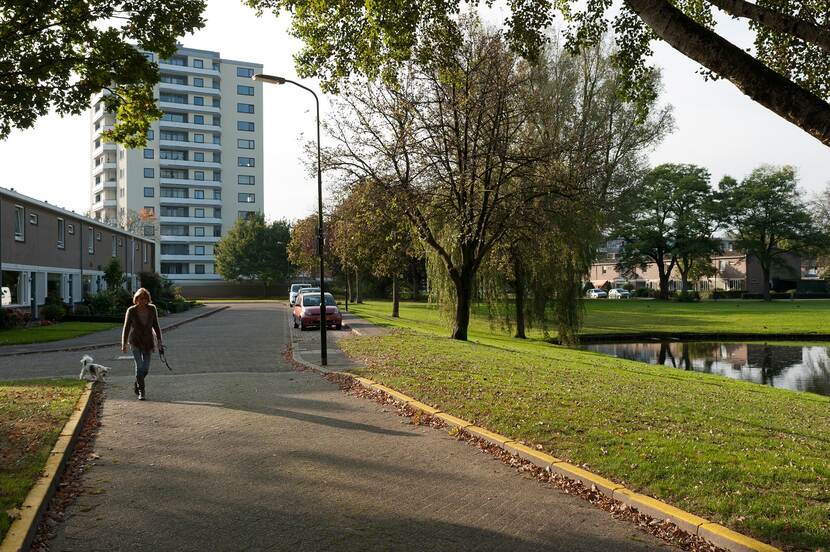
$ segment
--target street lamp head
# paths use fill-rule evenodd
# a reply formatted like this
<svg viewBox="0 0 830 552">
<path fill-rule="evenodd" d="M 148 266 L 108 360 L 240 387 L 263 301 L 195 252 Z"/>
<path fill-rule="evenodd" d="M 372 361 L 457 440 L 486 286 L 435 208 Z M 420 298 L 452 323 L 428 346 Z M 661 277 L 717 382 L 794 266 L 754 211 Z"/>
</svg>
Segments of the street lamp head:
<svg viewBox="0 0 830 552">
<path fill-rule="evenodd" d="M 254 81 L 258 81 L 281 85 L 286 83 L 286 79 L 282 77 L 264 74 L 256 74 L 252 77 Z"/>
</svg>

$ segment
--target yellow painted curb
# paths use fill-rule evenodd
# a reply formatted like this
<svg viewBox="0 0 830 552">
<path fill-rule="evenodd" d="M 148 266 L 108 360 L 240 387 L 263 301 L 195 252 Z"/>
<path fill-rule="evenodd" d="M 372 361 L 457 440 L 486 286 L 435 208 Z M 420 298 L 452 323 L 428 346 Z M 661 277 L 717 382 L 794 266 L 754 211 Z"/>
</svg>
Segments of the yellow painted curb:
<svg viewBox="0 0 830 552">
<path fill-rule="evenodd" d="M 344 371 L 367 387 L 380 390 L 413 407 L 432 414 L 446 423 L 488 441 L 525 460 L 575 481 L 579 481 L 588 488 L 594 487 L 603 494 L 630 506 L 645 514 L 657 519 L 670 521 L 686 532 L 696 535 L 718 546 L 734 552 L 781 552 L 780 549 L 744 535 L 653 498 L 633 491 L 584 469 L 480 427 L 476 426 L 465 420 L 437 410 L 390 388 Z"/>
<path fill-rule="evenodd" d="M 572 479 L 581 481 L 585 487 L 590 489 L 593 485 L 601 493 L 609 497 L 613 497 L 613 491 L 624 488 L 625 487 L 614 482 L 594 474 L 584 469 L 567 462 L 562 461 L 551 464 L 551 471 Z"/>
<path fill-rule="evenodd" d="M 508 452 L 525 460 L 530 462 L 540 468 L 547 469 L 554 463 L 562 462 L 562 460 L 515 441 L 508 441 L 503 448 Z"/>
<path fill-rule="evenodd" d="M 767 544 L 734 531 L 715 523 L 707 522 L 699 527 L 697 535 L 716 545 L 728 549 L 733 552 L 781 552 L 779 549 Z"/>
<path fill-rule="evenodd" d="M 39 520 L 58 483 L 75 440 L 80 431 L 82 421 L 89 405 L 93 383 L 89 382 L 77 403 L 76 409 L 70 417 L 63 429 L 45 464 L 42 474 L 35 482 L 18 511 L 19 517 L 14 520 L 0 546 L 0 552 L 24 552 L 28 549 L 35 534 Z"/>
<path fill-rule="evenodd" d="M 407 402 L 407 406 L 433 416 L 439 413 L 440 410 L 425 404 L 416 400 L 410 400 Z"/>
</svg>

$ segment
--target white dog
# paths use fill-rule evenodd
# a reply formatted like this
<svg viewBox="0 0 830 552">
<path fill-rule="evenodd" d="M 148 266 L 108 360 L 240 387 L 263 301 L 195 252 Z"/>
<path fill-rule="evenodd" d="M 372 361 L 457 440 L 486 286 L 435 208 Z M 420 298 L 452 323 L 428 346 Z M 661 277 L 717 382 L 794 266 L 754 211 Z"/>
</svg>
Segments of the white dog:
<svg viewBox="0 0 830 552">
<path fill-rule="evenodd" d="M 89 355 L 84 355 L 81 360 L 82 369 L 79 376 L 79 379 L 91 381 L 105 381 L 111 368 L 92 362 L 95 360 Z"/>
</svg>

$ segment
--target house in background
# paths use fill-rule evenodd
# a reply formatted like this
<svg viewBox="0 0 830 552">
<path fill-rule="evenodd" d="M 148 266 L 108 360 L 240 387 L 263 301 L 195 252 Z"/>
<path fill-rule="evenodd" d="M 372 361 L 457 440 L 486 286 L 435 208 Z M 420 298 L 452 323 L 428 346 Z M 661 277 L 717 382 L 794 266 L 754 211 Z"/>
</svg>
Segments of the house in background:
<svg viewBox="0 0 830 552">
<path fill-rule="evenodd" d="M 37 307 L 44 304 L 47 296 L 52 295 L 71 305 L 80 303 L 85 295 L 106 289 L 103 268 L 113 258 L 117 256 L 125 273 L 127 288 L 131 290 L 138 288 L 139 273 L 154 270 L 156 254 L 154 241 L 18 193 L 10 189 L 0 188 L 0 271 L 3 287 L 9 287 L 8 305 L 4 296 L 4 305 L 25 308 Z"/>
<path fill-rule="evenodd" d="M 759 261 L 754 257 L 736 249 L 734 245 L 734 239 L 728 236 L 721 238 L 721 253 L 711 257 L 715 272 L 714 276 L 689 283 L 691 289 L 696 291 L 733 290 L 745 291 L 749 293 L 761 293 L 763 286 L 763 274 Z M 591 266 L 588 278 L 597 288 L 608 282 L 616 288 L 630 283 L 637 289 L 644 288 L 659 289 L 659 277 L 656 263 L 650 263 L 643 269 L 623 273 L 617 269 L 623 240 L 610 240 L 598 248 L 598 258 Z M 802 267 L 802 260 L 799 255 L 785 254 L 780 257 L 782 262 L 775 264 L 771 272 L 771 279 L 791 282 L 809 277 L 809 266 Z M 680 276 L 676 269 L 672 272 L 669 287 L 671 291 L 682 289 Z"/>
</svg>

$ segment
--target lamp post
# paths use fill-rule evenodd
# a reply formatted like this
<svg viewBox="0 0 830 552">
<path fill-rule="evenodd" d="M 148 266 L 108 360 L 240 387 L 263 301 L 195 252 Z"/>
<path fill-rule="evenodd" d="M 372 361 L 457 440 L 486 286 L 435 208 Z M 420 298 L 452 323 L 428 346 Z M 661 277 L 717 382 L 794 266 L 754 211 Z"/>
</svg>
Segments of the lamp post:
<svg viewBox="0 0 830 552">
<path fill-rule="evenodd" d="M 255 74 L 252 80 L 279 85 L 289 83 L 309 92 L 314 96 L 316 107 L 317 141 L 318 211 L 318 252 L 320 267 L 320 291 L 321 295 L 320 316 L 321 362 L 322 367 L 327 365 L 326 309 L 324 274 L 324 249 L 322 187 L 320 133 L 320 119 L 319 100 L 317 94 L 309 88 L 299 83 L 282 77 L 264 74 Z"/>
</svg>

